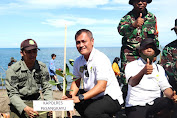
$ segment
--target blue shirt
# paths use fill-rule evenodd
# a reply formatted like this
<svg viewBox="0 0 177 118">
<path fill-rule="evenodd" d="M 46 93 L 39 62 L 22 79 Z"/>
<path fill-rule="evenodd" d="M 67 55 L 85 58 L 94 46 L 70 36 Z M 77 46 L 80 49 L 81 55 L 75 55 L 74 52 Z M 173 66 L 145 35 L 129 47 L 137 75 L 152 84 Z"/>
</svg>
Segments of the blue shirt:
<svg viewBox="0 0 177 118">
<path fill-rule="evenodd" d="M 51 76 L 56 75 L 55 70 L 56 72 L 55 63 L 55 62 L 52 58 L 49 62 L 49 66 L 48 70 L 49 68 L 49 73 Z"/>
</svg>

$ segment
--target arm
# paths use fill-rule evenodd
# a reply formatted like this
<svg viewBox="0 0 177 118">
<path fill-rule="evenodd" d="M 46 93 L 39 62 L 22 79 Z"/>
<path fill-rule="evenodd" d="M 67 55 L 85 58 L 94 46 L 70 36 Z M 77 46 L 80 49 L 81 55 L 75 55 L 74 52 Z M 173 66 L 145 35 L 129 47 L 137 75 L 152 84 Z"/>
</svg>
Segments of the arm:
<svg viewBox="0 0 177 118">
<path fill-rule="evenodd" d="M 171 88 L 168 88 L 164 90 L 164 95 L 169 98 L 172 99 L 174 94 L 174 93 Z"/>
<path fill-rule="evenodd" d="M 93 97 L 94 97 L 99 94 L 105 91 L 107 83 L 107 81 L 103 80 L 98 80 L 96 85 L 90 90 L 82 95 L 84 95 L 84 100 L 91 99 Z M 79 103 L 80 101 L 78 96 L 72 96 L 72 98 L 74 101 L 74 103 Z"/>
<path fill-rule="evenodd" d="M 19 85 L 18 79 L 19 79 L 12 69 L 13 68 L 9 68 L 6 72 L 6 81 L 5 79 L 6 86 L 5 84 L 7 91 L 8 95 L 11 103 L 18 111 L 20 114 L 22 113 L 25 107 L 27 107 L 27 106 L 24 102 L 20 97 L 19 95 L 20 95 L 19 91 L 18 90 L 18 83 Z"/>
<path fill-rule="evenodd" d="M 173 55 L 172 50 L 174 50 L 174 48 L 169 46 L 167 46 L 163 49 L 162 53 L 161 64 L 167 73 L 168 76 L 173 76 L 174 78 L 176 71 L 176 60 Z"/>
<path fill-rule="evenodd" d="M 164 90 L 164 92 L 165 96 L 169 98 L 170 99 L 171 99 L 175 102 L 177 102 L 177 98 L 176 91 L 174 91 L 170 88 L 168 88 Z"/>
<path fill-rule="evenodd" d="M 134 25 L 132 23 L 134 22 L 131 20 L 131 16 L 129 15 L 127 15 L 123 17 L 120 22 L 117 28 L 120 35 L 128 37 L 130 37 L 135 30 L 136 33 L 136 28 L 132 26 Z"/>
<path fill-rule="evenodd" d="M 136 75 L 132 77 L 131 76 L 128 82 L 133 88 L 134 86 L 138 85 L 142 78 L 143 78 L 144 74 L 151 74 L 153 70 L 153 66 L 149 64 L 151 63 L 150 62 L 148 58 L 147 61 L 147 63 L 143 69 Z"/>
<path fill-rule="evenodd" d="M 72 82 L 70 89 L 73 91 L 70 91 L 70 95 L 75 96 L 77 95 L 75 94 L 77 94 L 79 90 L 80 84 L 81 79 L 79 79 L 77 80 Z"/>
<path fill-rule="evenodd" d="M 86 100 L 92 98 L 101 93 L 105 91 L 107 83 L 107 81 L 103 80 L 98 80 L 96 85 L 90 90 L 82 95 L 84 95 L 84 100 Z"/>
</svg>

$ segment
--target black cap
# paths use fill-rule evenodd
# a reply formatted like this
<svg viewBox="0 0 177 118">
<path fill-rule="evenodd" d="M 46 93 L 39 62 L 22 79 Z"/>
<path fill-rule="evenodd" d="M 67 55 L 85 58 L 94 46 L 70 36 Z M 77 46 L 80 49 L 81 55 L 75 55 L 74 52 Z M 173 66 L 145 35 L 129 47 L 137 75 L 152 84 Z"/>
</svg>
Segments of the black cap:
<svg viewBox="0 0 177 118">
<path fill-rule="evenodd" d="M 129 0 L 129 4 L 132 5 L 134 4 L 132 3 L 136 0 Z M 151 0 L 145 0 L 148 2 L 146 3 L 151 3 L 153 1 Z"/>
<path fill-rule="evenodd" d="M 21 44 L 20 49 L 23 50 L 31 50 L 36 49 L 40 50 L 38 47 L 36 42 L 32 39 L 28 39 L 24 40 Z"/>
<path fill-rule="evenodd" d="M 156 56 L 160 54 L 160 51 L 157 47 L 153 39 L 151 38 L 147 38 L 143 40 L 142 40 L 140 45 L 139 50 L 143 50 L 146 46 L 150 44 L 154 45 L 154 48 L 153 48 L 155 52 Z"/>
<path fill-rule="evenodd" d="M 171 30 L 177 29 L 177 18 L 175 21 L 175 28 L 174 26 Z"/>
</svg>

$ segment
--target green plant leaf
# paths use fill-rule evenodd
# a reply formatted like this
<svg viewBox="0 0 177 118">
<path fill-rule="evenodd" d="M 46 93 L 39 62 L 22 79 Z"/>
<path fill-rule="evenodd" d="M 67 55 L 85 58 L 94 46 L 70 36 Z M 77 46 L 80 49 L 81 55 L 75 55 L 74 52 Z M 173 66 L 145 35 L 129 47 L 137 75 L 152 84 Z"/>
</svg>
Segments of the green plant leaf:
<svg viewBox="0 0 177 118">
<path fill-rule="evenodd" d="M 74 91 L 70 89 L 67 89 L 69 90 L 65 90 L 68 91 Z"/>
<path fill-rule="evenodd" d="M 73 79 L 71 80 L 76 81 L 81 78 L 76 78 L 78 79 Z"/>
<path fill-rule="evenodd" d="M 73 66 L 74 64 L 74 60 L 73 59 L 69 59 L 69 63 Z"/>
<path fill-rule="evenodd" d="M 63 71 L 56 70 L 56 74 L 62 77 L 64 77 L 63 73 L 61 72 Z"/>
<path fill-rule="evenodd" d="M 69 67 L 66 63 L 66 73 L 69 73 Z"/>
<path fill-rule="evenodd" d="M 66 72 L 66 75 L 71 75 L 69 76 L 75 77 L 72 73 L 68 72 Z"/>
<path fill-rule="evenodd" d="M 61 83 L 56 83 L 55 81 L 51 80 L 49 82 L 50 84 L 55 86 L 56 85 Z"/>
</svg>

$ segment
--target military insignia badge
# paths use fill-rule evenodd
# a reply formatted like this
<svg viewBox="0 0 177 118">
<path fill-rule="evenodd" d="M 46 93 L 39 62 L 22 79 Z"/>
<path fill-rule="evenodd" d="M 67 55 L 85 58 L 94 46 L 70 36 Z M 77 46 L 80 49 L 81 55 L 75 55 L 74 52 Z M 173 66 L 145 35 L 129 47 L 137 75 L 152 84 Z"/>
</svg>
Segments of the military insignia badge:
<svg viewBox="0 0 177 118">
<path fill-rule="evenodd" d="M 29 40 L 29 44 L 34 45 L 35 44 L 33 40 Z"/>
<path fill-rule="evenodd" d="M 81 66 L 80 68 L 80 72 L 83 73 L 84 69 L 84 66 Z"/>
</svg>

